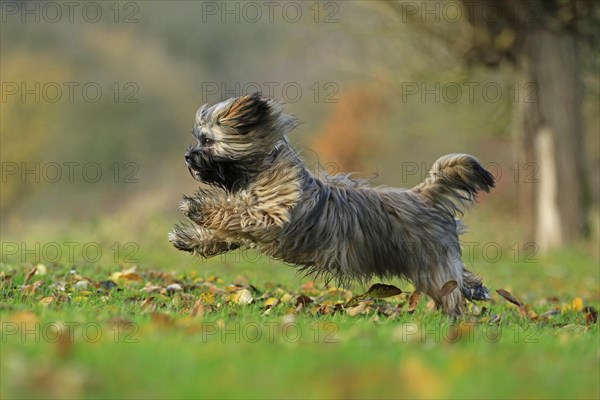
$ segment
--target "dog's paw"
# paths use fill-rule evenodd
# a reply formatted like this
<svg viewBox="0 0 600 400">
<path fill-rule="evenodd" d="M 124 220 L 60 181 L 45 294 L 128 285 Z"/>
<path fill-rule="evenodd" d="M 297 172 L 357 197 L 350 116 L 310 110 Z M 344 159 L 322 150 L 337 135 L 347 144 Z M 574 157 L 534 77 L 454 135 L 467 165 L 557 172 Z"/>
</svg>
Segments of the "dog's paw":
<svg viewBox="0 0 600 400">
<path fill-rule="evenodd" d="M 176 248 L 183 251 L 190 252 L 194 252 L 195 248 L 197 244 L 185 229 L 177 225 L 173 230 L 168 233 L 168 239 L 171 244 Z"/>
<path fill-rule="evenodd" d="M 179 208 L 182 213 L 196 223 L 200 223 L 202 219 L 201 205 L 198 198 L 194 197 L 184 196 L 183 200 L 179 203 Z"/>
</svg>

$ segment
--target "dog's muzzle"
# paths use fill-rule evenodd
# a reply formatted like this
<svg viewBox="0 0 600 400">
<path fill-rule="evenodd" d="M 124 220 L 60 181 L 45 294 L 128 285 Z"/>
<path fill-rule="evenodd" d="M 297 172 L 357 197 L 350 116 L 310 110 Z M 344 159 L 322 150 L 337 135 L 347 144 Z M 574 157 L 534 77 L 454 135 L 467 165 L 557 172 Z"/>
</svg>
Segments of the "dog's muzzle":
<svg viewBox="0 0 600 400">
<path fill-rule="evenodd" d="M 201 181 L 201 169 L 199 166 L 200 151 L 194 148 L 186 151 L 185 156 L 185 161 L 189 171 L 192 176 L 197 180 Z"/>
</svg>

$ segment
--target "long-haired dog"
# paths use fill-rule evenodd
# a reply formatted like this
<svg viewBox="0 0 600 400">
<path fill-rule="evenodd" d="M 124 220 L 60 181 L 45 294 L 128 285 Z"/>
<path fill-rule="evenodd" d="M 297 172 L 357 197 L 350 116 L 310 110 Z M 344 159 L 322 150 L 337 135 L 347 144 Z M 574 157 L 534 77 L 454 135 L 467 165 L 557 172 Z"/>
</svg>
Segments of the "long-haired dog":
<svg viewBox="0 0 600 400">
<path fill-rule="evenodd" d="M 472 156 L 465 154 L 452 154 L 441 157 L 434 164 L 425 181 L 412 189 L 401 189 L 382 186 L 372 187 L 365 181 L 351 179 L 349 175 L 317 177 L 307 169 L 288 141 L 287 135 L 296 125 L 295 119 L 285 113 L 281 103 L 253 94 L 228 100 L 209 107 L 205 105 L 197 111 L 193 131 L 198 143 L 186 152 L 185 159 L 190 172 L 195 179 L 208 185 L 199 189 L 195 196 L 185 196 L 179 208 L 193 222 L 175 226 L 168 238 L 176 248 L 207 258 L 240 247 L 254 247 L 269 255 L 300 267 L 309 273 L 335 279 L 343 283 L 355 280 L 366 282 L 375 276 L 383 279 L 396 276 L 410 280 L 417 290 L 424 292 L 449 314 L 460 314 L 466 301 L 489 299 L 488 291 L 477 276 L 466 269 L 462 261 L 458 236 L 464 228 L 459 218 L 481 190 L 488 192 L 494 185 L 493 176 Z M 442 287 L 449 281 L 455 281 L 457 289 L 446 293 L 455 283 Z"/>
</svg>

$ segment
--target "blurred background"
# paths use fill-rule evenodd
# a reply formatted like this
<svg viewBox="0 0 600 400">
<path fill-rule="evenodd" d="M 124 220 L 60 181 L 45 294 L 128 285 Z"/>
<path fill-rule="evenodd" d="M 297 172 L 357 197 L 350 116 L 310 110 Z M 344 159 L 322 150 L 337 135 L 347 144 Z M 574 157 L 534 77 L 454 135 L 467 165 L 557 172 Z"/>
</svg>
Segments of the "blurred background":
<svg viewBox="0 0 600 400">
<path fill-rule="evenodd" d="M 153 1 L 129 2 L 2 2 L 1 36 L 1 224 L 3 263 L 66 262 L 85 264 L 98 260 L 81 249 L 90 243 L 98 244 L 104 255 L 99 262 L 177 268 L 197 262 L 172 248 L 166 238 L 171 225 L 181 217 L 176 207 L 183 193 L 191 193 L 197 186 L 184 165 L 183 152 L 193 140 L 190 134 L 195 110 L 202 105 L 257 91 L 285 102 L 288 110 L 303 122 L 290 137 L 314 171 L 355 171 L 379 184 L 407 187 L 420 183 L 434 160 L 445 153 L 464 152 L 476 155 L 498 179 L 497 188 L 481 198 L 481 206 L 467 218 L 477 240 L 498 243 L 507 254 L 514 245 L 533 256 L 569 245 L 597 256 L 600 144 L 597 2 L 567 1 L 489 2 L 284 1 L 272 2 Z"/>
</svg>

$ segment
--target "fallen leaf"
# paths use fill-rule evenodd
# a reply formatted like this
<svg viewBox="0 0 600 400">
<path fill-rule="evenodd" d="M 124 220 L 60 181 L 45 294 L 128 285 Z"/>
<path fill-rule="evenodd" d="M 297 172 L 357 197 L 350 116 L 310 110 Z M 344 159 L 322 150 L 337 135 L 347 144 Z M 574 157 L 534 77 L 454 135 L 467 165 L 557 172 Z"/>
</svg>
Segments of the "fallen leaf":
<svg viewBox="0 0 600 400">
<path fill-rule="evenodd" d="M 231 299 L 234 303 L 242 305 L 246 305 L 252 303 L 253 299 L 251 292 L 247 289 L 241 289 L 243 290 L 239 290 L 231 295 Z"/>
<path fill-rule="evenodd" d="M 42 264 L 37 264 L 36 266 L 36 270 L 35 275 L 39 275 L 42 276 L 47 274 L 47 269 L 46 265 Z"/>
<path fill-rule="evenodd" d="M 279 302 L 279 300 L 278 299 L 274 297 L 269 297 L 264 303 L 264 307 L 267 308 L 271 308 L 276 306 Z"/>
<path fill-rule="evenodd" d="M 598 312 L 594 307 L 590 306 L 586 306 L 581 310 L 586 313 L 586 325 L 592 325 L 598 323 Z"/>
<path fill-rule="evenodd" d="M 29 285 L 23 285 L 21 288 L 21 292 L 26 295 L 31 295 L 35 294 L 38 289 L 44 284 L 44 281 L 39 280 Z"/>
<path fill-rule="evenodd" d="M 144 281 L 144 279 L 141 275 L 131 272 L 133 273 L 121 274 L 121 276 L 117 279 L 126 279 L 124 280 L 139 282 Z"/>
<path fill-rule="evenodd" d="M 573 300 L 572 305 L 572 309 L 575 311 L 582 311 L 583 307 L 583 301 L 581 297 L 577 297 Z"/>
<path fill-rule="evenodd" d="M 214 293 L 210 292 L 204 292 L 199 295 L 199 301 L 201 301 L 205 304 L 210 305 L 214 304 L 216 300 L 216 297 Z"/>
<path fill-rule="evenodd" d="M 379 283 L 371 286 L 366 293 L 367 294 L 374 298 L 385 298 L 395 296 L 401 294 L 402 290 L 392 285 L 381 284 Z"/>
<path fill-rule="evenodd" d="M 458 283 L 454 280 L 451 280 L 447 282 L 441 287 L 440 292 L 441 297 L 444 297 L 450 294 L 458 287 Z"/>
<path fill-rule="evenodd" d="M 225 288 L 226 292 L 229 293 L 234 293 L 244 288 L 240 285 L 227 285 Z"/>
<path fill-rule="evenodd" d="M 295 305 L 297 306 L 300 305 L 304 306 L 308 304 L 313 302 L 313 300 L 309 297 L 304 295 L 300 295 L 296 297 L 296 301 Z"/>
<path fill-rule="evenodd" d="M 45 306 L 47 306 L 54 301 L 54 298 L 51 296 L 47 297 L 45 297 L 41 299 L 39 303 Z"/>
<path fill-rule="evenodd" d="M 35 274 L 37 270 L 37 266 L 35 266 L 26 276 L 24 281 L 24 285 L 25 285 L 32 279 Z"/>
<path fill-rule="evenodd" d="M 359 314 L 363 314 L 366 312 L 367 306 L 366 302 L 361 302 L 358 306 L 355 307 L 345 308 L 347 315 L 353 317 Z"/>
<path fill-rule="evenodd" d="M 416 309 L 420 301 L 421 297 L 421 292 L 417 291 L 415 291 L 410 295 L 409 300 L 408 313 L 413 313 Z"/>
<path fill-rule="evenodd" d="M 150 296 L 142 301 L 140 305 L 141 308 L 145 308 L 154 305 L 153 302 L 155 298 L 155 296 Z"/>
<path fill-rule="evenodd" d="M 130 267 L 132 268 L 112 273 L 111 277 L 111 281 L 112 280 L 116 282 L 120 279 L 122 279 L 130 281 L 143 281 L 144 279 L 136 272 L 137 270 L 137 266 Z"/>
<path fill-rule="evenodd" d="M 348 308 L 357 306 L 363 302 L 368 300 L 372 298 L 367 294 L 365 293 L 353 297 L 348 300 L 344 306 Z"/>
<path fill-rule="evenodd" d="M 206 306 L 204 302 L 200 299 L 195 303 L 191 313 L 192 317 L 203 316 L 206 314 Z"/>
<path fill-rule="evenodd" d="M 499 289 L 495 291 L 504 298 L 511 303 L 516 305 L 520 307 L 522 307 L 524 304 L 518 300 L 509 292 L 503 289 Z"/>
<path fill-rule="evenodd" d="M 145 286 L 145 287 L 140 290 L 147 293 L 153 293 L 160 292 L 162 289 L 162 287 L 157 285 L 152 285 L 149 281 Z"/>
<path fill-rule="evenodd" d="M 89 285 L 88 281 L 86 280 L 80 280 L 73 285 L 73 289 L 78 290 L 87 290 Z"/>
<path fill-rule="evenodd" d="M 294 298 L 291 294 L 287 293 L 285 293 L 280 299 L 281 302 L 284 303 L 291 303 L 294 299 Z"/>
<path fill-rule="evenodd" d="M 182 286 L 178 283 L 174 283 L 169 285 L 165 288 L 166 293 L 171 294 L 178 292 L 183 290 Z"/>
<path fill-rule="evenodd" d="M 537 320 L 538 316 L 534 311 L 530 309 L 528 305 L 518 306 L 519 313 L 524 317 L 533 320 Z"/>
</svg>

